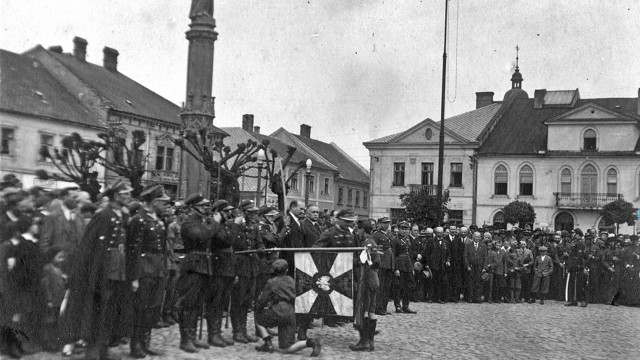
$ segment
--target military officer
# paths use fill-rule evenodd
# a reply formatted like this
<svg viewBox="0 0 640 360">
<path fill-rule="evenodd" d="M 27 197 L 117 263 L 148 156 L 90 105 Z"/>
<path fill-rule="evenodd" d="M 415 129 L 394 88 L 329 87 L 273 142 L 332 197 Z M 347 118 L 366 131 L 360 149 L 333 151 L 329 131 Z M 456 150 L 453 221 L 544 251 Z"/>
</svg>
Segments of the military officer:
<svg viewBox="0 0 640 360">
<path fill-rule="evenodd" d="M 124 308 L 124 304 L 130 284 L 127 280 L 125 271 L 126 215 L 122 210 L 130 200 L 131 187 L 120 179 L 100 195 L 109 200 L 107 206 L 93 217 L 87 226 L 77 252 L 76 267 L 70 278 L 70 313 L 74 318 L 71 327 L 75 330 L 80 330 L 79 337 L 89 342 L 85 355 L 85 359 L 108 359 L 108 346 L 118 318 L 118 312 Z"/>
<path fill-rule="evenodd" d="M 231 311 L 230 315 L 233 328 L 233 340 L 240 343 L 257 342 L 258 338 L 247 333 L 247 314 L 253 298 L 253 291 L 255 279 L 257 272 L 256 253 L 246 253 L 244 254 L 236 254 L 236 270 L 238 278 L 238 282 L 233 286 L 231 297 Z M 233 241 L 233 248 L 235 252 L 247 250 L 265 249 L 260 236 L 259 225 L 252 220 L 253 216 L 259 209 L 254 205 L 253 201 L 248 200 L 244 200 L 238 209 L 237 216 L 241 218 L 240 223 L 232 222 L 227 222 Z"/>
<path fill-rule="evenodd" d="M 578 304 L 582 307 L 587 306 L 586 299 L 586 290 L 588 270 L 586 266 L 585 248 L 581 234 L 576 234 L 568 246 L 568 256 L 565 265 L 570 275 L 567 281 L 568 281 L 568 303 L 564 306 L 577 306 Z"/>
<path fill-rule="evenodd" d="M 206 317 L 208 328 L 208 344 L 217 347 L 226 347 L 234 344 L 233 341 L 222 336 L 221 329 L 223 310 L 227 309 L 229 303 L 231 290 L 235 281 L 237 283 L 236 273 L 235 256 L 233 252 L 233 240 L 225 224 L 225 219 L 223 213 L 229 214 L 236 208 L 229 206 L 227 200 L 218 200 L 211 207 L 212 213 L 210 227 L 212 235 L 210 243 L 212 258 L 212 274 L 210 288 L 213 293 L 211 299 L 205 303 L 206 309 Z M 242 220 L 241 216 L 228 220 L 240 224 Z"/>
<path fill-rule="evenodd" d="M 127 274 L 127 279 L 132 282 L 133 298 L 133 326 L 130 345 L 131 356 L 135 358 L 143 358 L 147 355 L 159 355 L 159 353 L 150 349 L 151 328 L 159 318 L 162 302 L 162 290 L 163 279 L 166 275 L 167 250 L 166 245 L 166 228 L 159 216 L 166 210 L 170 200 L 161 185 L 152 185 L 143 189 L 140 195 L 142 206 L 138 213 L 130 220 L 127 232 L 126 256 Z"/>
<path fill-rule="evenodd" d="M 413 263 L 412 259 L 414 258 L 410 252 L 411 241 L 409 231 L 411 225 L 405 221 L 401 221 L 398 226 L 400 233 L 392 242 L 393 252 L 395 256 L 395 264 L 394 275 L 399 281 L 399 285 L 396 292 L 394 300 L 396 309 L 396 313 L 406 313 L 413 314 L 417 312 L 409 309 L 409 303 L 410 295 L 415 285 L 413 273 Z"/>
<path fill-rule="evenodd" d="M 212 273 L 211 246 L 210 242 L 213 236 L 212 229 L 204 224 L 204 207 L 210 202 L 198 194 L 193 194 L 184 201 L 189 213 L 188 217 L 181 227 L 181 234 L 185 255 L 182 264 L 180 278 L 176 290 L 179 310 L 180 349 L 191 354 L 197 352 L 199 348 L 209 348 L 208 344 L 200 342 L 196 337 L 197 318 L 201 311 L 203 302 L 213 293 L 210 286 Z"/>
<path fill-rule="evenodd" d="M 378 227 L 373 234 L 373 239 L 381 249 L 382 253 L 380 257 L 380 266 L 378 273 L 380 285 L 376 303 L 377 308 L 376 315 L 391 315 L 387 311 L 387 307 L 389 300 L 392 282 L 394 277 L 393 273 L 395 266 L 395 259 L 392 248 L 392 242 L 393 236 L 389 229 L 391 221 L 388 217 L 383 217 L 378 219 Z"/>
</svg>

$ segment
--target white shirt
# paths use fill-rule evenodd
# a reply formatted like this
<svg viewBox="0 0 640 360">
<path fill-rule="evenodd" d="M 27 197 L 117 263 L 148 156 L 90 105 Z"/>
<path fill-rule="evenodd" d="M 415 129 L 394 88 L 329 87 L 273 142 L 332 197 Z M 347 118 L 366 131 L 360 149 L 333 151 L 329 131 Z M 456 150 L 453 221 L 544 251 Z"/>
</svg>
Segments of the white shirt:
<svg viewBox="0 0 640 360">
<path fill-rule="evenodd" d="M 294 215 L 294 214 L 290 212 L 290 214 L 291 216 L 298 225 L 299 227 L 300 225 L 299 219 Z"/>
</svg>

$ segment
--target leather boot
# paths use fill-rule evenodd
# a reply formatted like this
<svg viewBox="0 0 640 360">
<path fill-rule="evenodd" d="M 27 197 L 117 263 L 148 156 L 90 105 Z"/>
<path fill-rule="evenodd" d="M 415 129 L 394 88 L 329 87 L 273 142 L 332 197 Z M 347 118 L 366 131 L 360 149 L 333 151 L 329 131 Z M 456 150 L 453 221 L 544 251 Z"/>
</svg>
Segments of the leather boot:
<svg viewBox="0 0 640 360">
<path fill-rule="evenodd" d="M 249 334 L 247 331 L 247 310 L 245 309 L 243 313 L 242 324 L 241 323 L 242 334 L 244 338 L 245 339 L 246 339 L 248 343 L 255 343 L 259 341 L 259 338 Z"/>
<path fill-rule="evenodd" d="M 256 346 L 255 349 L 259 352 L 264 352 L 273 353 L 274 351 L 273 344 L 272 346 L 271 336 L 269 336 L 264 339 L 264 344 L 261 346 Z"/>
<path fill-rule="evenodd" d="M 189 331 L 190 339 L 191 343 L 197 348 L 202 349 L 209 349 L 210 347 L 207 343 L 207 342 L 200 341 L 197 336 L 197 332 L 196 328 L 191 328 L 187 331 Z"/>
<path fill-rule="evenodd" d="M 142 344 L 142 348 L 145 353 L 150 356 L 159 356 L 163 355 L 163 353 L 159 351 L 150 349 L 151 335 L 151 329 L 148 329 L 144 334 L 144 336 Z"/>
<path fill-rule="evenodd" d="M 245 344 L 249 343 L 248 339 L 246 339 L 242 333 L 235 333 L 234 335 L 233 333 L 233 338 L 234 342 Z"/>
<path fill-rule="evenodd" d="M 223 340 L 220 334 L 212 334 L 208 335 L 208 344 L 215 347 L 226 347 L 227 345 Z"/>
<path fill-rule="evenodd" d="M 298 331 L 297 337 L 298 341 L 304 341 L 308 340 L 307 333 L 307 329 L 303 327 L 300 327 Z"/>
<path fill-rule="evenodd" d="M 316 338 L 316 339 L 311 338 L 307 340 L 306 345 L 308 347 L 309 347 L 313 348 L 312 352 L 310 356 L 312 357 L 316 357 L 320 355 L 321 351 L 322 343 L 320 338 Z"/>
<path fill-rule="evenodd" d="M 368 325 L 369 325 L 368 333 L 369 347 L 368 351 L 373 351 L 375 350 L 374 341 L 375 335 L 376 333 L 377 319 L 369 319 Z"/>
<path fill-rule="evenodd" d="M 136 338 L 134 333 L 134 337 L 132 337 L 130 344 L 130 356 L 137 359 L 141 359 L 146 357 L 146 355 L 142 348 L 141 343 L 140 345 L 139 339 Z"/>
<path fill-rule="evenodd" d="M 369 318 L 364 318 L 362 323 L 360 329 L 358 329 L 359 335 L 359 342 L 354 345 L 349 345 L 349 349 L 353 351 L 365 351 L 369 350 Z"/>
<path fill-rule="evenodd" d="M 225 347 L 233 344 L 233 343 L 225 339 L 221 335 L 221 331 L 222 317 L 221 312 L 215 311 L 215 313 L 207 315 L 207 319 L 208 339 L 207 343 L 212 346 L 217 347 Z"/>
<path fill-rule="evenodd" d="M 195 353 L 199 351 L 194 345 L 191 341 L 191 335 L 189 331 L 191 329 L 184 329 L 181 325 L 180 327 L 180 349 L 188 353 Z"/>
</svg>

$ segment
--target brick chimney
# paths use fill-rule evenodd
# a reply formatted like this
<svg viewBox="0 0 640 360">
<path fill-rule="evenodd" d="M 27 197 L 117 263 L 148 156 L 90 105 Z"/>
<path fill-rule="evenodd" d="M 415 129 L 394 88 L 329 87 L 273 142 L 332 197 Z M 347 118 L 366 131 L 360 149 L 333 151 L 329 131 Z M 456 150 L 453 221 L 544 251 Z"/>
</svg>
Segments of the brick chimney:
<svg viewBox="0 0 640 360">
<path fill-rule="evenodd" d="M 311 132 L 311 126 L 310 126 L 306 124 L 301 124 L 300 127 L 300 136 L 306 137 L 307 138 L 311 138 L 310 134 Z"/>
<path fill-rule="evenodd" d="M 111 71 L 117 72 L 117 61 L 119 53 L 116 49 L 111 48 L 105 46 L 103 49 L 103 67 Z"/>
<path fill-rule="evenodd" d="M 88 42 L 84 39 L 77 36 L 73 38 L 74 46 L 74 48 L 73 53 L 75 58 L 82 61 L 86 61 L 86 50 Z"/>
<path fill-rule="evenodd" d="M 253 132 L 254 116 L 253 114 L 244 114 L 242 118 L 242 129 L 248 132 Z"/>
<path fill-rule="evenodd" d="M 260 134 L 260 126 L 254 126 L 253 131 L 255 133 Z"/>
<path fill-rule="evenodd" d="M 485 106 L 493 104 L 493 100 L 494 92 L 476 92 L 476 109 L 478 109 Z"/>
<path fill-rule="evenodd" d="M 546 89 L 536 89 L 534 93 L 534 109 L 539 109 L 543 108 L 544 104 L 544 100 L 546 93 Z"/>
<path fill-rule="evenodd" d="M 62 53 L 63 51 L 63 50 L 62 46 L 58 45 L 54 46 L 50 46 L 48 49 L 49 51 L 57 53 Z"/>
</svg>

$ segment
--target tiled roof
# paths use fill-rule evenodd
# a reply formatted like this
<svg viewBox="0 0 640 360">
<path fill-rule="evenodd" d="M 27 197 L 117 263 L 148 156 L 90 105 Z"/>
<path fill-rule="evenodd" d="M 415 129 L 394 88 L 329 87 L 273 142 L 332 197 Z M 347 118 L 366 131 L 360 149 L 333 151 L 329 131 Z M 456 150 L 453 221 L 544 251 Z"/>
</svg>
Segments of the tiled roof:
<svg viewBox="0 0 640 360">
<path fill-rule="evenodd" d="M 458 115 L 452 117 L 445 120 L 445 128 L 456 133 L 469 141 L 476 141 L 477 137 L 484 129 L 498 111 L 502 105 L 502 103 L 494 103 L 489 105 Z"/>
<path fill-rule="evenodd" d="M 502 105 L 502 102 L 498 102 L 445 119 L 445 126 L 447 130 L 452 132 L 473 143 L 498 111 Z M 412 128 L 403 132 L 391 135 L 365 142 L 365 144 L 379 144 L 390 143 L 408 131 L 412 131 L 413 127 Z"/>
<path fill-rule="evenodd" d="M 338 168 L 339 176 L 344 179 L 360 182 L 369 183 L 370 179 L 369 174 L 354 160 L 345 153 L 337 149 L 337 145 L 327 143 L 317 140 L 298 135 L 293 135 L 298 139 L 303 142 L 325 159 L 329 161 Z"/>
<path fill-rule="evenodd" d="M 368 144 L 369 143 L 373 144 L 376 143 L 387 143 L 396 137 L 404 133 L 405 132 L 401 132 L 393 134 L 384 137 L 364 142 Z"/>
<path fill-rule="evenodd" d="M 498 121 L 495 127 L 478 150 L 478 154 L 536 154 L 541 150 L 546 150 L 547 144 L 547 128 L 543 122 L 570 110 L 566 108 L 546 107 L 539 109 L 534 109 L 534 99 L 514 99 Z M 637 112 L 638 102 L 637 98 L 602 98 L 600 99 L 582 99 L 577 101 L 575 107 L 581 106 L 588 103 L 593 103 L 622 114 L 638 119 L 640 118 Z"/>
<path fill-rule="evenodd" d="M 82 81 L 109 102 L 110 107 L 116 110 L 180 125 L 180 119 L 178 115 L 180 107 L 128 77 L 118 71 L 111 71 L 101 66 L 79 60 L 72 55 L 53 52 L 43 49 L 38 49 L 35 51 L 46 51 L 61 63 Z"/>
<path fill-rule="evenodd" d="M 29 56 L 16 54 L 5 50 L 0 50 L 0 109 L 53 118 L 91 127 L 105 127 L 100 121 L 100 115 L 92 112 L 80 102 L 49 74 L 42 64 Z"/>
</svg>

